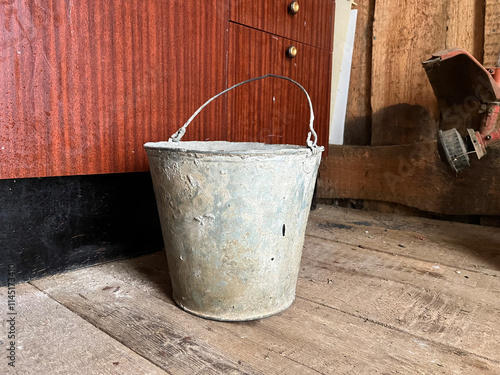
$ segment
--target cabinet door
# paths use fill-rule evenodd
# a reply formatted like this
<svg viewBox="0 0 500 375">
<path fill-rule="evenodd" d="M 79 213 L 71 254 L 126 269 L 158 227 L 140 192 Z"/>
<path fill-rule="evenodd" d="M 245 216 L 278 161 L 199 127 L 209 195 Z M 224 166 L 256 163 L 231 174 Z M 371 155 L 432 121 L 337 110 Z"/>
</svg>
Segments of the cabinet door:
<svg viewBox="0 0 500 375">
<path fill-rule="evenodd" d="M 314 107 L 315 119 L 314 125 L 319 136 L 318 145 L 327 145 L 328 125 L 329 124 L 331 53 L 306 45 L 240 25 L 231 23 L 229 29 L 229 52 L 228 85 L 232 85 L 244 80 L 270 73 L 284 76 L 294 79 L 308 91 Z M 268 78 L 239 87 L 228 94 L 229 112 L 228 134 L 231 141 L 255 141 L 269 143 L 282 143 L 304 145 L 309 130 L 309 107 L 304 93 L 297 86 L 290 82 L 273 78 Z M 297 47 L 297 55 L 293 58 L 287 57 L 286 52 L 291 45 Z"/>
<path fill-rule="evenodd" d="M 5 19 L 5 27 L 0 30 L 0 170 L 0 178 L 35 177 L 141 171 L 149 169 L 142 143 L 168 139 L 208 97 L 226 88 L 225 62 L 228 9 L 227 0 L 200 0 L 188 1 L 166 0 L 109 0 L 103 1 L 81 0 L 75 1 L 53 0 L 23 1 L 1 1 L 0 9 Z M 222 123 L 225 101 L 217 101 L 203 111 L 188 130 L 184 139 L 198 140 L 226 138 Z"/>
</svg>

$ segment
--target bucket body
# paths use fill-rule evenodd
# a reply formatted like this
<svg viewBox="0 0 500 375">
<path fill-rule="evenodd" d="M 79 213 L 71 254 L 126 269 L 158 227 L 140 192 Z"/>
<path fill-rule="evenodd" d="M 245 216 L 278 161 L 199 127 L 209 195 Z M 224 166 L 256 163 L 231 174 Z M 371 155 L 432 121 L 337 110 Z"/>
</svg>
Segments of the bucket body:
<svg viewBox="0 0 500 375">
<path fill-rule="evenodd" d="M 228 321 L 240 321 L 257 319 L 273 315 L 289 307 L 293 303 L 310 206 L 322 152 L 313 153 L 308 147 L 254 143 L 216 142 L 158 142 L 145 144 L 148 157 L 162 229 L 175 302 L 184 310 L 205 318 Z"/>
</svg>

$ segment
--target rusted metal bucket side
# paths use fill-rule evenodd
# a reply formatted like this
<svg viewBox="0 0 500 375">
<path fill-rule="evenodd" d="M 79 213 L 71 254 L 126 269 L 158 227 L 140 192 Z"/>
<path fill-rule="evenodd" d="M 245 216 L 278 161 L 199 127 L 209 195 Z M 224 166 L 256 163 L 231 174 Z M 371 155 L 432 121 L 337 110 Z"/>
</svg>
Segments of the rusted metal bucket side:
<svg viewBox="0 0 500 375">
<path fill-rule="evenodd" d="M 281 155 L 217 155 L 188 152 L 170 151 L 164 147 L 155 148 L 150 143 L 147 151 L 162 227 L 175 301 L 184 310 L 206 318 L 229 321 L 253 320 L 269 316 L 284 310 L 293 302 L 299 269 L 306 226 L 321 154 L 312 152 Z"/>
</svg>

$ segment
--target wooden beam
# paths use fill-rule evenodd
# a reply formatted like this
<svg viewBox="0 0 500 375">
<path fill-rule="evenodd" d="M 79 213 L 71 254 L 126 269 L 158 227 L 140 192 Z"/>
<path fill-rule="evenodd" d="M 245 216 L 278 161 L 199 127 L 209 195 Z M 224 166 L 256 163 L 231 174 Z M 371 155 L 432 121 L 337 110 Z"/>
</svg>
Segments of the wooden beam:
<svg viewBox="0 0 500 375">
<path fill-rule="evenodd" d="M 500 164 L 498 160 L 500 153 L 499 149 L 490 149 L 489 154 L 481 160 L 475 160 L 471 156 L 471 167 L 464 170 L 457 176 L 448 165 L 438 155 L 435 142 L 422 142 L 412 145 L 376 147 L 354 146 L 331 146 L 329 157 L 324 159 L 320 168 L 320 177 L 318 185 L 318 198 L 346 198 L 375 200 L 399 203 L 426 211 L 450 215 L 500 215 Z"/>
<path fill-rule="evenodd" d="M 484 65 L 490 67 L 495 67 L 500 53 L 500 0 L 486 0 L 484 32 Z"/>
</svg>

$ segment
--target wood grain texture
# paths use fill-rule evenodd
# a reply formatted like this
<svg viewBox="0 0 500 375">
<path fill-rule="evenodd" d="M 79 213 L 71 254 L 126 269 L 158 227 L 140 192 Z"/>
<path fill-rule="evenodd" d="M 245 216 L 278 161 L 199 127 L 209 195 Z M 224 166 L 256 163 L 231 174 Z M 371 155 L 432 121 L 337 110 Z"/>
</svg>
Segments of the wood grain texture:
<svg viewBox="0 0 500 375">
<path fill-rule="evenodd" d="M 373 112 L 372 145 L 410 144 L 418 141 L 435 139 L 438 127 L 439 113 L 434 95 L 421 64 L 425 60 L 438 50 L 443 49 L 446 36 L 447 2 L 430 0 L 420 1 L 413 0 L 407 1 L 400 0 L 396 1 L 382 0 L 375 3 L 375 20 L 373 29 L 372 76 L 371 103 Z"/>
<path fill-rule="evenodd" d="M 471 167 L 464 170 L 457 176 L 445 161 L 441 160 L 436 150 L 436 142 L 422 142 L 414 145 L 370 147 L 356 146 L 330 146 L 330 156 L 324 160 L 320 168 L 320 179 L 318 185 L 318 198 L 346 198 L 375 200 L 399 203 L 425 211 L 451 215 L 500 215 L 500 200 L 498 196 L 500 189 L 498 151 L 490 148 L 488 156 L 480 160 L 471 160 Z"/>
<path fill-rule="evenodd" d="M 376 3 L 373 39 L 372 94 L 371 99 L 373 114 L 372 145 L 389 145 L 406 144 L 435 139 L 439 120 L 439 113 L 433 92 L 422 69 L 420 62 L 430 57 L 432 53 L 444 49 L 459 47 L 466 49 L 481 61 L 483 53 L 484 1 L 478 0 L 439 2 L 429 0 L 422 2 L 411 1 L 399 2 L 380 1 Z M 462 124 L 458 124 L 459 129 L 471 125 L 466 123 L 470 119 L 464 119 Z"/>
<path fill-rule="evenodd" d="M 476 274 L 480 273 L 496 277 L 500 276 L 500 230 L 495 228 L 416 217 L 406 217 L 396 214 L 387 214 L 362 210 L 346 209 L 330 206 L 320 205 L 318 210 L 312 211 L 307 229 L 307 234 L 314 237 L 320 237 L 354 247 L 360 247 L 383 252 L 393 257 L 404 257 L 426 262 L 437 262 L 448 267 L 458 267 L 462 270 Z"/>
<path fill-rule="evenodd" d="M 318 144 L 327 145 L 330 92 L 329 85 L 330 79 L 331 53 L 243 26 L 231 23 L 229 29 L 229 57 L 228 82 L 229 86 L 250 78 L 270 73 L 284 76 L 294 79 L 307 90 L 311 98 L 315 115 L 314 125 L 318 135 Z M 283 143 L 304 145 L 309 129 L 309 107 L 304 93 L 292 83 L 274 78 L 245 85 L 228 94 L 229 110 L 229 138 L 233 141 L 255 141 L 269 143 Z M 290 45 L 295 45 L 298 50 L 297 58 L 286 58 L 285 52 Z"/>
<path fill-rule="evenodd" d="M 373 246 L 373 250 L 339 244 L 335 246 L 321 238 L 309 238 L 304 252 L 302 276 L 298 285 L 299 294 L 315 302 L 323 304 L 339 310 L 358 314 L 368 319 L 407 333 L 413 335 L 417 338 L 453 347 L 458 351 L 470 353 L 470 358 L 486 358 L 493 362 L 499 362 L 500 342 L 497 336 L 500 319 L 499 296 L 500 284 L 497 277 L 470 272 L 462 272 L 460 267 L 445 267 L 437 260 L 433 262 L 424 262 L 377 252 L 377 242 L 382 242 L 383 236 L 376 236 L 371 239 L 365 235 L 365 240 L 358 238 L 358 245 L 364 246 L 369 243 Z"/>
<path fill-rule="evenodd" d="M 500 52 L 500 14 L 498 10 L 500 9 L 500 0 L 486 0 L 485 5 L 484 37 L 484 51 L 483 64 L 488 67 L 495 67 L 499 58 Z"/>
<path fill-rule="evenodd" d="M 469 52 L 481 63 L 483 59 L 484 34 L 485 10 L 484 0 L 450 0 L 448 6 L 447 28 L 445 46 L 446 49 L 461 48 Z"/>
<path fill-rule="evenodd" d="M 273 85 L 276 79 L 268 78 L 259 81 L 244 85 L 228 93 L 227 100 L 231 109 L 228 112 L 228 138 L 233 141 L 251 141 L 269 143 L 282 141 L 274 136 L 272 120 L 273 116 Z M 229 23 L 229 47 L 228 56 L 229 60 L 228 75 L 228 87 L 245 80 L 271 73 L 276 71 L 275 65 L 276 55 L 280 53 L 279 48 L 279 39 L 273 37 L 268 34 L 235 24 Z"/>
<path fill-rule="evenodd" d="M 162 375 L 167 373 L 151 363 L 58 303 L 36 288 L 28 284 L 19 284 L 15 287 L 17 308 L 15 318 L 16 339 L 15 337 L 16 356 L 15 367 L 9 367 L 6 354 L 0 364 L 0 373 L 5 374 L 38 374 L 42 375 L 57 374 L 73 374 L 77 375 L 98 374 L 128 374 L 132 375 L 141 374 Z M 5 335 L 9 330 L 9 324 L 7 320 L 7 295 L 8 291 L 6 287 L 0 289 L 0 298 L 6 302 L 2 312 L 4 316 L 0 324 L 2 331 L 3 349 L 9 348 L 10 342 Z"/>
<path fill-rule="evenodd" d="M 488 229 L 468 225 L 402 218 L 394 215 L 378 215 L 360 211 L 340 210 L 319 205 L 320 210 L 312 211 L 308 228 L 296 299 L 293 305 L 281 314 L 254 322 L 228 323 L 204 320 L 183 312 L 173 304 L 165 254 L 157 253 L 136 259 L 117 262 L 35 281 L 35 285 L 56 300 L 81 315 L 112 336 L 119 336 L 121 341 L 135 350 L 141 350 L 130 331 L 144 338 L 139 345 L 151 348 L 143 354 L 157 365 L 166 366 L 152 348 L 158 340 L 164 343 L 165 352 L 178 354 L 169 363 L 171 373 L 185 373 L 184 368 L 177 367 L 176 359 L 187 361 L 191 370 L 202 369 L 209 374 L 213 368 L 236 372 L 275 374 L 287 373 L 324 374 L 353 373 L 361 374 L 384 373 L 471 373 L 494 374 L 500 370 L 497 331 L 499 327 L 498 300 L 499 283 L 492 267 L 464 272 L 459 261 L 462 249 L 456 246 L 456 251 L 428 251 L 428 246 L 438 248 L 441 233 L 448 233 L 442 242 L 464 233 L 489 234 Z M 200 358 L 212 358 L 214 353 L 220 354 L 210 367 L 201 368 Z M 493 250 L 484 247 L 482 242 L 464 250 L 473 253 Z M 427 237 L 423 241 L 413 237 L 414 231 L 424 230 Z M 395 244 L 401 241 L 406 245 L 413 239 L 417 242 L 412 247 L 403 248 Z M 396 248 L 393 252 L 379 246 L 391 245 Z M 425 261 L 418 258 L 423 251 L 429 259 Z M 149 327 L 154 327 L 155 334 L 149 334 Z M 337 241 L 338 236 L 350 242 Z M 450 260 L 457 264 L 446 265 Z"/>
<path fill-rule="evenodd" d="M 466 350 L 478 356 L 498 360 L 498 342 L 494 333 L 500 323 L 496 301 L 500 285 L 498 280 L 500 260 L 500 230 L 470 225 L 370 213 L 365 211 L 342 209 L 320 205 L 318 210 L 311 212 L 298 287 L 298 296 L 348 312 L 356 312 L 375 321 L 382 319 L 384 324 L 396 327 L 418 337 L 446 345 L 452 343 L 458 349 Z M 109 274 L 139 288 L 148 294 L 166 301 L 170 301 L 171 290 L 163 253 L 155 253 L 132 261 L 128 260 L 115 263 Z M 410 307 L 405 312 L 393 307 L 400 303 Z M 484 239 L 478 247 L 475 240 L 478 236 Z M 427 309 L 428 315 L 415 313 Z M 149 280 L 144 280 L 143 274 L 150 274 Z M 402 299 L 393 299 L 394 295 L 400 295 Z M 470 323 L 479 321 L 485 323 L 480 325 Z"/>
<path fill-rule="evenodd" d="M 199 318 L 180 310 L 166 293 L 170 288 L 165 257 L 162 253 L 163 257 L 156 257 L 156 261 L 143 263 L 138 272 L 142 276 L 138 279 L 136 273 L 131 284 L 129 279 L 125 282 L 118 277 L 122 272 L 113 270 L 111 263 L 109 270 L 105 268 L 94 268 L 34 281 L 35 285 L 47 292 L 50 296 L 124 344 L 171 374 L 268 374 L 272 375 L 285 374 L 317 374 L 317 372 L 301 363 L 274 352 L 267 342 L 250 339 L 243 334 L 235 334 L 233 327 L 238 324 L 253 326 L 253 323 L 228 323 L 212 321 Z M 84 290 L 63 291 L 63 282 L 71 280 L 74 287 L 85 285 Z M 163 270 L 163 284 L 168 284 L 167 289 L 154 281 Z M 159 299 L 144 291 L 145 285 L 157 295 Z"/>
<path fill-rule="evenodd" d="M 266 0 L 231 0 L 230 19 L 231 21 L 309 45 L 321 48 L 331 52 L 333 49 L 333 37 L 334 11 L 335 5 L 333 0 L 305 0 L 299 1 L 299 12 L 294 15 L 290 14 L 287 9 L 292 0 L 264 1 Z"/>
<path fill-rule="evenodd" d="M 349 145 L 369 145 L 371 142 L 371 130 L 372 126 L 371 109 L 371 84 L 373 25 L 374 20 L 375 0 L 362 0 L 357 2 L 357 8 L 358 12 L 356 26 L 348 97 L 344 135 L 344 144 Z"/>
<path fill-rule="evenodd" d="M 498 363 L 500 344 L 497 334 L 500 323 L 499 315 L 500 229 L 465 224 L 337 208 L 330 206 L 319 206 L 318 210 L 311 212 L 307 230 L 308 237 L 303 264 L 311 267 L 305 278 L 311 278 L 317 282 L 299 284 L 308 290 L 310 296 L 320 296 L 328 301 L 335 301 L 335 307 L 345 311 L 361 311 L 366 303 L 369 307 L 365 314 L 375 320 L 427 339 L 456 347 L 489 359 Z M 359 294 L 352 289 L 352 284 L 359 285 Z M 328 278 L 334 281 L 330 284 L 323 281 Z M 339 244 L 324 243 L 325 239 Z M 334 268 L 340 273 L 331 275 Z M 358 282 L 351 279 L 360 277 Z"/>
<path fill-rule="evenodd" d="M 198 106 L 211 96 L 225 87 L 224 55 L 228 8 L 226 2 L 216 0 L 188 2 L 150 0 L 119 2 L 44 0 L 33 2 L 15 0 L 0 3 L 1 30 L 0 35 L 0 93 L 4 99 L 0 105 L 0 178 L 11 178 L 138 171 L 147 170 L 147 161 L 142 146 L 145 141 L 164 140 L 185 122 Z M 206 110 L 187 132 L 186 139 L 199 140 L 208 137 L 224 138 L 223 103 L 219 101 Z"/>
</svg>

